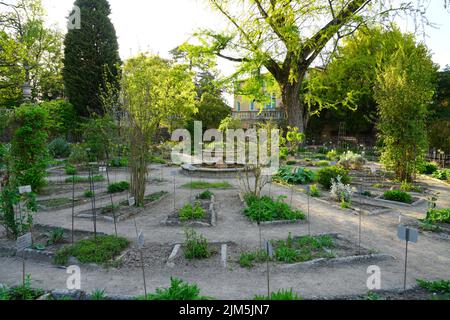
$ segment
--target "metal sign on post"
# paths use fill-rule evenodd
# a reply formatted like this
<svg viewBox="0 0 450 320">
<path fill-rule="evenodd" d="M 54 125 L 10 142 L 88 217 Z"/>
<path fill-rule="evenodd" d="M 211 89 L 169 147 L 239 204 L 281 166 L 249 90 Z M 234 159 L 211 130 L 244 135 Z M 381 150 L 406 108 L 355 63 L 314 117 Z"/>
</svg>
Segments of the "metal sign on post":
<svg viewBox="0 0 450 320">
<path fill-rule="evenodd" d="M 99 168 L 99 172 L 107 172 L 107 167 L 105 166 L 100 166 Z"/>
<path fill-rule="evenodd" d="M 406 292 L 407 271 L 408 259 L 408 246 L 409 242 L 417 243 L 418 241 L 418 230 L 413 228 L 405 227 L 407 226 L 400 225 L 398 228 L 397 234 L 399 239 L 404 240 L 406 244 L 405 251 L 405 258 L 404 279 L 404 292 Z"/>
<path fill-rule="evenodd" d="M 137 240 L 138 247 L 139 249 L 143 249 L 145 242 L 144 234 L 141 230 L 138 235 Z"/>
<path fill-rule="evenodd" d="M 27 233 L 18 238 L 16 242 L 16 247 L 17 251 L 21 251 L 22 253 L 22 277 L 23 285 L 25 285 L 25 269 L 26 271 L 25 264 L 25 249 L 30 248 L 32 245 L 32 235 L 31 233 Z"/>
<path fill-rule="evenodd" d="M 26 185 L 28 186 L 20 186 L 19 189 L 19 194 L 24 194 L 33 192 L 32 191 L 32 189 L 30 185 Z"/>
<path fill-rule="evenodd" d="M 128 199 L 128 203 L 130 207 L 135 205 L 136 203 L 135 197 L 131 197 Z"/>
<path fill-rule="evenodd" d="M 266 267 L 267 265 L 267 287 L 268 297 L 270 300 L 270 277 L 269 262 L 273 257 L 273 248 L 271 242 L 267 240 L 265 243 L 266 250 L 267 254 Z"/>
</svg>

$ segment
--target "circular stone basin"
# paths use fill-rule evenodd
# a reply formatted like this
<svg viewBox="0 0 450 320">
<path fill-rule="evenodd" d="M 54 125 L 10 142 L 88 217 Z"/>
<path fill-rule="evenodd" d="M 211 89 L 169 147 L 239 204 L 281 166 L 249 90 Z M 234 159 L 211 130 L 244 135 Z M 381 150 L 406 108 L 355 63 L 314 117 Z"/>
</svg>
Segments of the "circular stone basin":
<svg viewBox="0 0 450 320">
<path fill-rule="evenodd" d="M 221 168 L 208 166 L 185 164 L 181 166 L 183 173 L 189 176 L 193 176 L 201 178 L 235 178 L 237 174 L 245 171 L 245 167 L 235 167 Z"/>
</svg>

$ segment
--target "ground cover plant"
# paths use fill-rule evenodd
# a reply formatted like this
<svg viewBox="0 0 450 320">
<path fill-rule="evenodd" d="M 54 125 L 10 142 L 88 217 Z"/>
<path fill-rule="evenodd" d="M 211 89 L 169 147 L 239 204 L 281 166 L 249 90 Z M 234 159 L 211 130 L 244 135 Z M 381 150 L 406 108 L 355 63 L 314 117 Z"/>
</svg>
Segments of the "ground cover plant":
<svg viewBox="0 0 450 320">
<path fill-rule="evenodd" d="M 165 191 L 161 191 L 159 192 L 153 193 L 149 195 L 146 195 L 144 198 L 145 201 L 152 202 L 156 201 L 160 199 L 164 196 L 168 194 L 169 193 Z"/>
<path fill-rule="evenodd" d="M 183 185 L 182 188 L 193 189 L 225 189 L 232 188 L 231 184 L 227 182 L 216 182 L 212 183 L 203 181 L 194 181 Z"/>
<path fill-rule="evenodd" d="M 283 196 L 279 197 L 275 200 L 267 196 L 257 197 L 252 194 L 247 194 L 244 198 L 247 208 L 244 209 L 244 214 L 251 220 L 255 222 L 264 222 L 282 220 L 305 220 L 306 218 L 304 213 L 299 210 L 294 210 L 287 204 L 283 200 L 287 198 Z"/>
<path fill-rule="evenodd" d="M 390 191 L 386 191 L 383 195 L 383 199 L 393 201 L 410 204 L 413 202 L 412 197 L 410 194 L 400 190 L 388 190 Z"/>
<path fill-rule="evenodd" d="M 418 167 L 418 169 L 419 173 L 426 174 L 434 174 L 439 168 L 438 164 L 434 162 L 424 162 L 423 164 Z"/>
<path fill-rule="evenodd" d="M 315 173 L 311 170 L 299 167 L 285 166 L 280 168 L 277 174 L 276 178 L 288 183 L 293 184 L 307 184 L 313 182 L 315 178 Z"/>
<path fill-rule="evenodd" d="M 108 193 L 119 193 L 124 191 L 129 190 L 130 185 L 129 183 L 125 181 L 121 181 L 121 182 L 114 183 L 109 185 L 107 191 L 108 189 Z"/>
<path fill-rule="evenodd" d="M 196 196 L 196 199 L 203 200 L 211 200 L 214 195 L 211 191 L 207 190 L 201 193 Z"/>
<path fill-rule="evenodd" d="M 155 293 L 149 294 L 146 296 L 138 296 L 136 300 L 174 300 L 178 301 L 191 300 L 210 300 L 210 297 L 200 296 L 200 290 L 196 284 L 189 284 L 185 282 L 180 279 L 175 278 L 171 278 L 171 284 L 169 288 L 157 288 Z"/>
<path fill-rule="evenodd" d="M 91 177 L 92 178 L 86 177 L 76 176 L 67 178 L 65 181 L 67 183 L 89 183 L 91 178 L 93 182 L 103 182 L 105 179 L 103 175 L 95 175 Z"/>
<path fill-rule="evenodd" d="M 44 290 L 40 289 L 35 289 L 31 287 L 31 277 L 28 273 L 25 278 L 25 283 L 19 286 L 14 287 L 10 288 L 6 287 L 0 287 L 0 300 L 35 300 L 44 294 Z"/>
<path fill-rule="evenodd" d="M 318 171 L 317 176 L 318 183 L 324 187 L 324 188 L 329 190 L 331 188 L 332 184 L 332 180 L 337 178 L 339 175 L 341 178 L 341 182 L 344 184 L 349 184 L 351 180 L 349 176 L 348 175 L 348 170 L 338 166 L 331 166 L 322 169 Z"/>
<path fill-rule="evenodd" d="M 450 280 L 444 280 L 430 281 L 422 280 L 418 279 L 417 282 L 420 287 L 428 291 L 434 295 L 432 300 L 450 300 Z"/>
<path fill-rule="evenodd" d="M 292 289 L 288 290 L 281 289 L 280 291 L 274 292 L 271 293 L 270 296 L 266 296 L 256 295 L 253 300 L 259 300 L 263 301 L 274 300 L 288 301 L 293 300 L 303 300 L 300 296 L 295 293 L 294 293 Z"/>
<path fill-rule="evenodd" d="M 433 173 L 433 177 L 440 180 L 445 181 L 449 181 L 450 179 L 450 169 L 441 169 L 443 170 L 438 170 Z"/>
<path fill-rule="evenodd" d="M 179 214 L 179 219 L 183 222 L 185 222 L 191 220 L 195 220 L 204 218 L 206 214 L 205 210 L 202 208 L 200 203 L 197 201 L 194 205 L 190 204 L 186 204 L 183 208 L 180 209 Z"/>
<path fill-rule="evenodd" d="M 70 164 L 66 164 L 64 170 L 65 170 L 65 174 L 68 175 L 76 175 L 78 172 L 77 168 L 74 166 Z"/>
<path fill-rule="evenodd" d="M 311 185 L 309 190 L 311 198 L 312 197 L 320 197 L 321 195 L 321 193 L 318 187 L 316 186 L 318 185 Z"/>
<path fill-rule="evenodd" d="M 426 217 L 423 222 L 432 223 L 446 223 L 450 224 L 450 209 L 429 209 L 427 213 Z"/>
<path fill-rule="evenodd" d="M 72 199 L 68 198 L 53 198 L 55 199 L 38 200 L 37 203 L 39 205 L 46 206 L 44 207 L 52 208 L 61 206 L 69 204 L 72 202 Z"/>
<path fill-rule="evenodd" d="M 191 229 L 187 229 L 185 232 L 184 252 L 185 258 L 189 260 L 198 259 L 202 259 L 209 258 L 212 253 L 208 248 L 208 241 L 202 235 L 198 234 L 195 230 Z"/>
<path fill-rule="evenodd" d="M 80 263 L 89 263 L 104 264 L 120 254 L 125 249 L 129 246 L 129 241 L 123 238 L 112 236 L 99 236 L 79 241 L 72 245 L 64 247 L 57 251 L 54 259 L 54 263 L 60 265 L 66 265 L 70 257 L 75 257 Z"/>
</svg>

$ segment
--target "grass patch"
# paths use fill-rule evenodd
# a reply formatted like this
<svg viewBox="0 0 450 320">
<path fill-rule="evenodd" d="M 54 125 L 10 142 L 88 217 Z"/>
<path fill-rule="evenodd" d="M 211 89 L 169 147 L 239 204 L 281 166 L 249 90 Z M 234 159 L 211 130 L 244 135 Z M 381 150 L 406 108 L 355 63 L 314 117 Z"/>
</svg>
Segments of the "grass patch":
<svg viewBox="0 0 450 320">
<path fill-rule="evenodd" d="M 270 296 L 261 296 L 259 295 L 255 296 L 253 300 L 267 301 L 272 300 L 290 301 L 291 300 L 303 300 L 300 296 L 295 293 L 294 293 L 292 289 L 288 290 L 281 289 L 280 291 L 274 292 L 271 293 Z"/>
<path fill-rule="evenodd" d="M 191 220 L 196 220 L 204 218 L 206 214 L 205 210 L 201 207 L 201 204 L 197 202 L 193 207 L 191 204 L 187 204 L 182 208 L 180 209 L 179 213 L 179 217 L 180 221 L 185 222 Z"/>
<path fill-rule="evenodd" d="M 66 183 L 89 183 L 90 181 L 89 177 L 85 177 L 75 176 L 74 177 L 70 177 L 66 179 L 65 180 Z M 103 182 L 105 179 L 103 175 L 96 175 L 92 177 L 92 181 L 95 182 Z"/>
<path fill-rule="evenodd" d="M 192 300 L 210 300 L 209 296 L 208 298 L 200 295 L 200 290 L 196 284 L 189 284 L 184 282 L 180 279 L 175 278 L 171 278 L 171 286 L 168 288 L 158 288 L 155 293 L 144 296 L 139 296 L 135 298 L 138 300 L 173 300 L 177 301 Z"/>
<path fill-rule="evenodd" d="M 390 191 L 386 191 L 383 195 L 383 199 L 387 200 L 392 201 L 410 204 L 413 202 L 412 197 L 410 194 L 400 190 L 388 190 Z"/>
<path fill-rule="evenodd" d="M 202 181 L 194 181 L 191 183 L 185 184 L 181 187 L 183 188 L 190 189 L 226 189 L 233 188 L 231 184 L 225 181 L 226 182 L 219 182 L 213 183 Z"/>
<path fill-rule="evenodd" d="M 259 198 L 251 194 L 247 194 L 245 197 L 245 201 L 248 207 L 244 210 L 244 214 L 250 218 L 250 220 L 257 222 L 263 222 L 283 220 L 288 220 L 292 221 L 297 220 L 305 220 L 306 218 L 304 213 L 299 210 L 293 210 L 289 205 L 284 202 L 285 197 L 281 196 L 276 200 L 266 196 Z"/>
<path fill-rule="evenodd" d="M 69 204 L 70 202 L 71 204 L 72 199 L 66 198 L 53 198 L 55 199 L 40 200 L 39 199 L 38 204 L 46 207 L 51 208 Z"/>
<path fill-rule="evenodd" d="M 59 250 L 57 252 L 54 259 L 54 263 L 60 265 L 67 265 L 70 256 L 75 257 L 80 263 L 90 263 L 103 264 L 117 256 L 125 249 L 129 246 L 129 241 L 123 238 L 112 236 L 99 236 L 79 241 L 73 245 L 66 246 Z"/>
</svg>

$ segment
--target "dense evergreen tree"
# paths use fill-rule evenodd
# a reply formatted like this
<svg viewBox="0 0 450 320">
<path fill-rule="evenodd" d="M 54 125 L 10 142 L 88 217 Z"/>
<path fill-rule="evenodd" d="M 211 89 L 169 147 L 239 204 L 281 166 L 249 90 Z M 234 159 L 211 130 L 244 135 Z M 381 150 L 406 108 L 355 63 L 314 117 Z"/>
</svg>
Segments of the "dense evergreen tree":
<svg viewBox="0 0 450 320">
<path fill-rule="evenodd" d="M 74 106 L 79 116 L 85 117 L 95 114 L 102 115 L 104 112 L 102 105 L 101 97 L 108 83 L 118 87 L 118 79 L 120 60 L 116 33 L 113 25 L 109 18 L 111 12 L 109 4 L 107 0 L 76 0 L 74 5 L 80 7 L 81 19 L 81 29 L 69 29 L 64 41 L 65 49 L 63 76 L 66 89 L 66 94 L 70 101 Z"/>
</svg>

